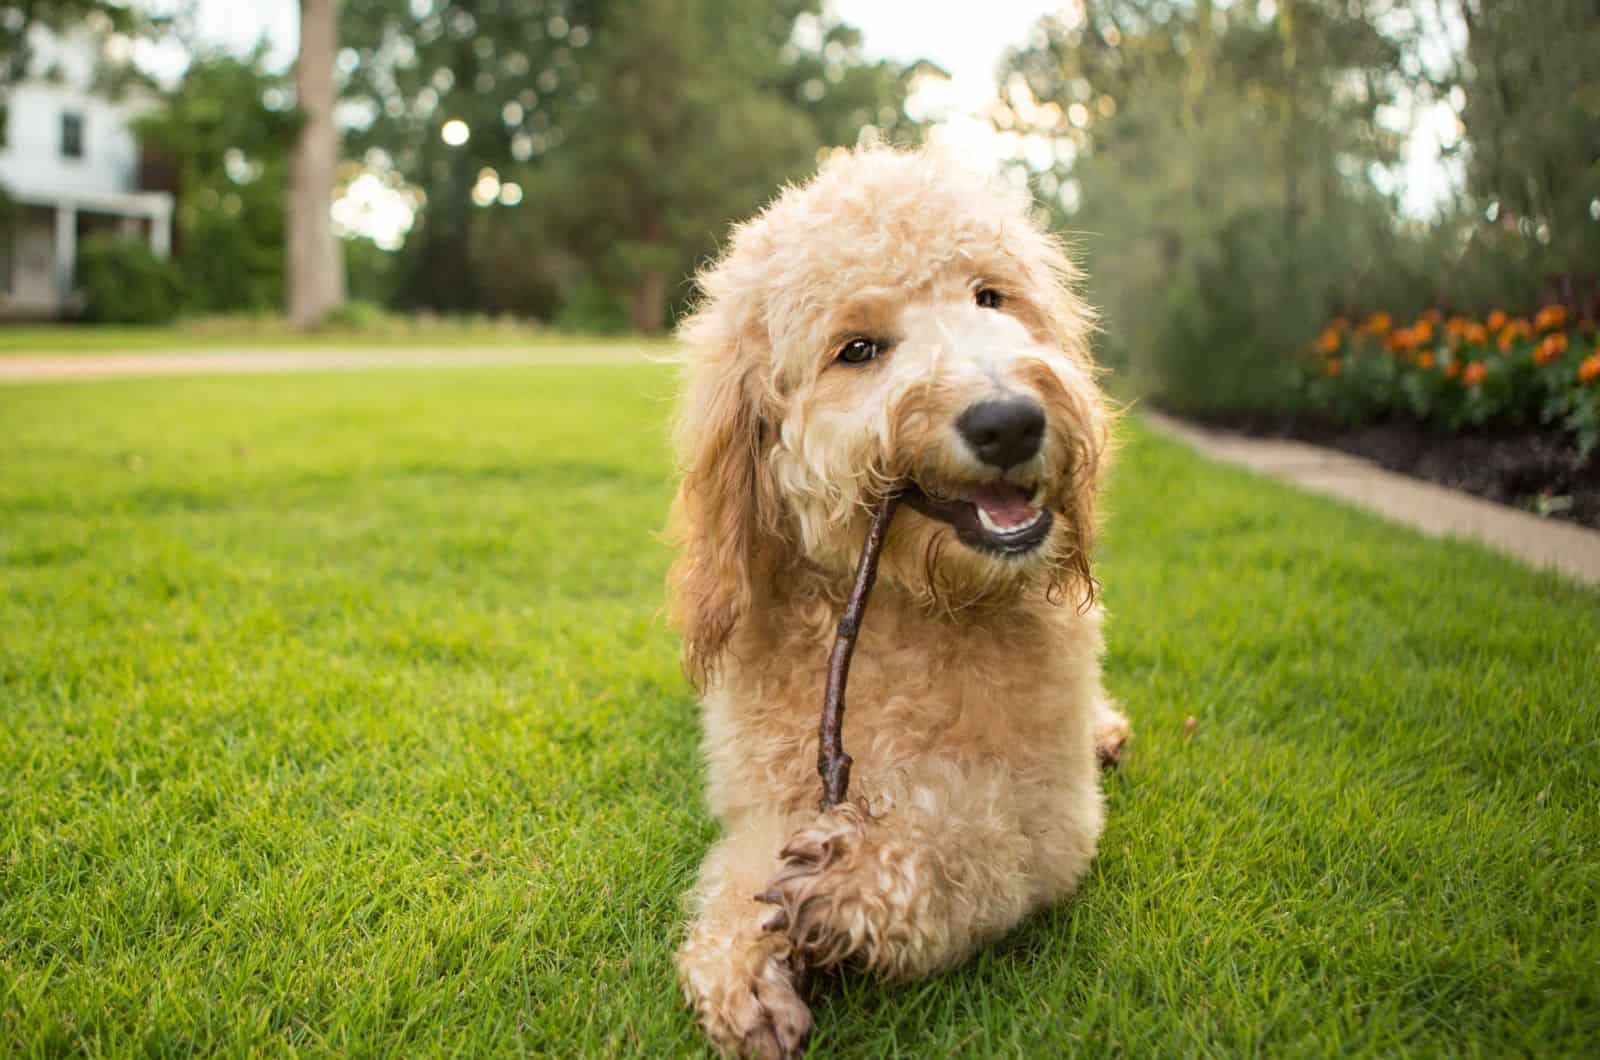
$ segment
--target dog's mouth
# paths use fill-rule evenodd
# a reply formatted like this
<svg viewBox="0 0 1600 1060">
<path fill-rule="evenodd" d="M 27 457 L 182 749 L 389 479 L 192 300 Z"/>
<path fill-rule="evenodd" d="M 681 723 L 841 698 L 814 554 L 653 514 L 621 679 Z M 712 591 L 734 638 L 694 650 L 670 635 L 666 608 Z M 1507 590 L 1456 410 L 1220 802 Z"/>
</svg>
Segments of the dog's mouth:
<svg viewBox="0 0 1600 1060">
<path fill-rule="evenodd" d="M 1053 521 L 1052 513 L 1039 504 L 1041 490 L 1002 481 L 930 487 L 908 484 L 903 497 L 906 503 L 923 515 L 950 525 L 962 543 L 979 551 L 1006 556 L 1021 556 L 1037 550 L 1048 537 Z"/>
</svg>

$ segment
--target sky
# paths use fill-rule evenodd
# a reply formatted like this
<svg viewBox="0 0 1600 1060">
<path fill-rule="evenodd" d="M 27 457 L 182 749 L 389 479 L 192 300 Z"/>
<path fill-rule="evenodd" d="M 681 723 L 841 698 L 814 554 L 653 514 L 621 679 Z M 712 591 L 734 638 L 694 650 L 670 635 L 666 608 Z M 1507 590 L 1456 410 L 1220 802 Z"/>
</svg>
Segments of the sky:
<svg viewBox="0 0 1600 1060">
<path fill-rule="evenodd" d="M 1007 49 L 1023 41 L 1039 18 L 1069 6 L 1064 0 L 986 0 L 980 5 L 932 0 L 831 0 L 834 13 L 863 32 L 863 47 L 869 56 L 901 60 L 930 59 L 952 75 L 947 83 L 930 82 L 911 103 L 920 116 L 939 120 L 930 136 L 953 147 L 980 165 L 995 166 L 1020 150 L 1018 138 L 997 132 L 984 114 L 996 90 L 995 71 Z M 218 43 L 244 51 L 264 37 L 270 42 L 272 59 L 285 65 L 292 60 L 297 40 L 298 0 L 198 0 L 196 15 L 201 34 Z M 1394 115 L 1395 123 L 1412 125 L 1405 167 L 1400 174 L 1402 206 L 1414 216 L 1427 217 L 1448 195 L 1455 175 L 1439 161 L 1439 145 L 1453 142 L 1458 121 L 1448 106 L 1437 104 L 1410 114 Z M 157 71 L 181 71 L 183 58 L 169 49 L 163 53 L 150 50 L 140 58 Z M 1436 50 L 1448 54 L 1448 31 L 1439 31 Z M 152 0 L 154 6 L 179 0 Z"/>
<path fill-rule="evenodd" d="M 995 71 L 1008 49 L 1022 42 L 1040 18 L 1061 9 L 1065 5 L 1037 0 L 985 0 L 981 17 L 974 17 L 974 7 L 965 3 L 938 3 L 915 0 L 834 0 L 833 8 L 842 20 L 862 30 L 864 50 L 871 56 L 908 62 L 925 57 L 950 73 L 949 82 L 929 81 L 911 104 L 915 116 L 942 118 L 930 136 L 989 166 L 1013 155 L 1015 138 L 1000 134 L 985 115 L 996 92 Z"/>
</svg>

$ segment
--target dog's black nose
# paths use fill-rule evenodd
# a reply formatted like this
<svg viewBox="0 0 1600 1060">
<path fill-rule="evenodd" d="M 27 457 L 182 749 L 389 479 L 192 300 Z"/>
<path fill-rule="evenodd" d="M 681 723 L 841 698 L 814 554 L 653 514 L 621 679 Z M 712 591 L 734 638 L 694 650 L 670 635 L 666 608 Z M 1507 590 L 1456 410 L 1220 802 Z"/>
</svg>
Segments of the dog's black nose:
<svg viewBox="0 0 1600 1060">
<path fill-rule="evenodd" d="M 967 409 L 956 421 L 957 429 L 979 459 L 1003 470 L 1031 459 L 1040 449 L 1046 422 L 1044 411 L 1036 402 L 1025 397 L 981 402 Z"/>
</svg>

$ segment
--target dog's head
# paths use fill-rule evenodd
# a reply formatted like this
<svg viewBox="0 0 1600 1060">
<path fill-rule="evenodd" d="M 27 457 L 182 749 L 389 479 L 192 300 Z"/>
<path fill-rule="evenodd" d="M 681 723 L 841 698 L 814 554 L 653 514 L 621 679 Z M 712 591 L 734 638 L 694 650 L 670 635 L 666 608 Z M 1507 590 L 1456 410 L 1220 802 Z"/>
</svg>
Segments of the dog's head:
<svg viewBox="0 0 1600 1060">
<path fill-rule="evenodd" d="M 843 156 L 735 231 L 726 255 L 701 277 L 702 301 L 680 330 L 689 365 L 677 436 L 683 475 L 673 521 L 681 552 L 673 577 L 674 607 L 691 675 L 704 681 L 753 598 L 798 563 L 849 579 L 862 545 L 871 507 L 893 490 L 907 501 L 891 526 L 883 557 L 883 577 L 933 602 L 956 608 L 1044 584 L 1056 599 L 1089 600 L 1095 498 L 1106 451 L 1107 416 L 1087 347 L 1091 316 L 1074 290 L 1075 271 L 1058 244 L 1031 219 L 1027 195 L 931 153 L 873 149 Z"/>
</svg>

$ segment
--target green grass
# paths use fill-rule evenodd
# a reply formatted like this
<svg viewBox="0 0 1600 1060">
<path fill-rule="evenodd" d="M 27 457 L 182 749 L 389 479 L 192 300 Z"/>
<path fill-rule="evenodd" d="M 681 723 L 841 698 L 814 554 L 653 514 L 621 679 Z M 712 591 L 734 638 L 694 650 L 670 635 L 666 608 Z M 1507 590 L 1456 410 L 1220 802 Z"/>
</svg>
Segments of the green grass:
<svg viewBox="0 0 1600 1060">
<path fill-rule="evenodd" d="M 694 706 L 659 615 L 666 552 L 655 536 L 671 489 L 663 435 L 671 377 L 663 368 L 618 365 L 136 382 L 0 389 L 0 1055 L 383 1054 L 683 1055 L 700 1048 L 670 972 L 683 893 L 714 830 L 699 805 Z M 1111 616 L 1108 679 L 1139 727 L 1130 758 L 1108 784 L 1110 827 L 1079 899 L 1037 917 L 966 966 L 925 982 L 890 987 L 847 976 L 817 993 L 818 1055 L 1581 1054 L 1600 1038 L 1600 597 L 1465 546 L 1430 542 L 1357 513 L 1201 461 L 1130 426 L 1100 571 Z"/>
</svg>

